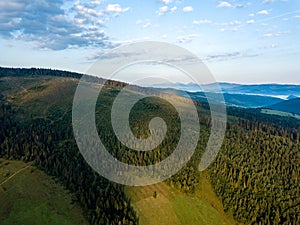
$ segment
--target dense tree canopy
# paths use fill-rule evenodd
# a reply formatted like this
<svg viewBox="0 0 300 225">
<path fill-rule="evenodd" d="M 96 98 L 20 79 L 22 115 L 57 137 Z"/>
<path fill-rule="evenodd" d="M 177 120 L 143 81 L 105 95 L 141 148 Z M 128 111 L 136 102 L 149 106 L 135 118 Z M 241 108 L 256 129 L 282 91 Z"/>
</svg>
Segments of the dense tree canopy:
<svg viewBox="0 0 300 225">
<path fill-rule="evenodd" d="M 299 183 L 300 173 L 300 121 L 293 118 L 265 115 L 254 109 L 249 110 L 236 108 L 228 108 L 229 120 L 225 140 L 216 160 L 209 169 L 212 184 L 216 193 L 220 198 L 226 211 L 234 216 L 236 220 L 246 224 L 300 224 L 300 187 Z M 43 116 L 36 116 L 30 107 L 26 108 L 26 105 L 18 105 L 9 99 L 2 93 L 0 97 L 0 157 L 32 161 L 40 168 L 63 182 L 66 187 L 77 195 L 78 200 L 84 209 L 91 224 L 138 224 L 138 219 L 123 190 L 123 186 L 112 183 L 95 173 L 86 163 L 78 150 L 73 134 L 71 112 L 71 102 L 65 102 L 65 109 L 56 105 L 51 106 Z M 110 118 L 111 105 L 113 100 L 125 84 L 114 81 L 107 81 L 107 88 L 103 90 L 102 97 L 98 99 L 96 110 L 96 120 L 99 136 L 110 152 L 121 161 L 135 165 L 148 165 L 161 161 L 171 154 L 178 142 L 180 134 L 180 122 L 176 110 L 168 103 L 157 98 L 146 98 L 135 105 L 130 115 L 130 123 L 133 133 L 138 137 L 145 138 L 149 136 L 149 121 L 154 117 L 159 116 L 163 118 L 169 127 L 165 140 L 155 149 L 149 152 L 137 152 L 125 146 L 117 139 L 112 128 Z M 171 186 L 185 192 L 192 193 L 199 182 L 199 175 L 198 166 L 210 133 L 211 119 L 208 112 L 209 108 L 207 103 L 195 102 L 199 111 L 201 131 L 197 148 L 192 158 L 182 170 L 166 181 Z M 36 69 L 14 69 L 0 68 L 0 77 L 13 76 L 48 76 L 69 77 L 79 79 L 80 74 L 54 70 Z M 44 107 L 49 103 L 35 100 L 35 107 Z M 36 85 L 34 91 L 39 91 Z"/>
</svg>

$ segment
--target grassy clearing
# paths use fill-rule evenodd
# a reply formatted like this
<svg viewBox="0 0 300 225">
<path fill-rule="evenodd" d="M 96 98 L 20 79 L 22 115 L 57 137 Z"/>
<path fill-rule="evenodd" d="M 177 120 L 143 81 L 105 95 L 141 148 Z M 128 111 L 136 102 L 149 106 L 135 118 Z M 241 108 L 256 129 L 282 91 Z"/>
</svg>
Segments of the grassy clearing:
<svg viewBox="0 0 300 225">
<path fill-rule="evenodd" d="M 295 114 L 286 112 L 279 111 L 267 109 L 262 109 L 261 112 L 265 114 L 274 115 L 286 117 L 290 117 L 295 118 L 300 120 L 300 115 Z"/>
<path fill-rule="evenodd" d="M 184 194 L 164 183 L 143 187 L 126 187 L 126 194 L 130 197 L 134 207 L 139 217 L 141 225 L 155 225 L 176 224 L 197 225 L 201 224 L 208 225 L 214 224 L 215 225 L 227 225 L 236 224 L 236 222 L 229 216 L 225 214 L 221 203 L 213 191 L 207 175 L 205 172 L 201 176 L 201 182 L 197 187 L 195 194 Z M 155 196 L 154 192 L 156 192 L 156 198 Z"/>
<path fill-rule="evenodd" d="M 175 213 L 172 208 L 172 204 L 170 200 L 175 196 L 177 191 L 172 189 L 164 183 L 159 183 L 159 184 L 142 187 L 126 187 L 126 194 L 132 199 L 133 206 L 139 217 L 140 225 L 153 224 L 161 225 L 170 224 L 175 224 L 173 225 L 181 224 Z M 154 196 L 154 192 L 156 192 L 156 199 Z"/>
<path fill-rule="evenodd" d="M 172 206 L 175 213 L 179 219 L 182 225 L 183 224 L 199 224 L 203 225 L 222 224 L 228 224 L 218 213 L 215 209 L 205 202 L 201 200 L 196 197 L 182 196 L 179 195 L 172 199 Z"/>
<path fill-rule="evenodd" d="M 3 225 L 19 224 L 30 225 L 36 224 L 63 225 L 75 225 L 88 224 L 81 209 L 72 199 L 72 195 L 59 184 L 43 172 L 34 167 L 29 164 L 24 163 L 20 161 L 11 161 L 0 159 L 0 224 Z"/>
</svg>

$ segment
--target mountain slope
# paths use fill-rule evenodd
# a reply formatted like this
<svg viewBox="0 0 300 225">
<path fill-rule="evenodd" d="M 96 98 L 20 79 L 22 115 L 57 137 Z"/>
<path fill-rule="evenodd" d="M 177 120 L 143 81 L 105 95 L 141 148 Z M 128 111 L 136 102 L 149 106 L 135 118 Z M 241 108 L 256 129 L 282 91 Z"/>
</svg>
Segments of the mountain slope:
<svg viewBox="0 0 300 225">
<path fill-rule="evenodd" d="M 48 173 L 62 179 L 64 184 L 79 197 L 78 201 L 85 206 L 83 208 L 88 215 L 89 222 L 103 224 L 105 220 L 99 223 L 96 218 L 97 214 L 102 217 L 107 216 L 107 221 L 115 221 L 123 214 L 115 209 L 124 210 L 125 214 L 132 215 L 130 205 L 127 201 L 127 197 L 122 197 L 122 187 L 115 187 L 115 192 L 110 188 L 115 186 L 95 175 L 88 169 L 78 153 L 72 134 L 71 124 L 71 109 L 73 97 L 78 83 L 78 79 L 71 77 L 51 76 L 53 74 L 43 75 L 3 76 L 0 80 L 0 89 L 2 94 L 3 108 L 3 115 L 16 118 L 7 124 L 2 124 L 3 134 L 7 133 L 11 123 L 19 122 L 17 131 L 10 131 L 12 136 L 6 135 L 0 138 L 5 140 L 0 146 L 0 157 L 7 157 L 32 161 Z M 154 104 L 156 99 L 145 102 L 139 106 L 137 115 L 133 114 L 133 118 L 141 114 L 144 119 L 147 118 L 146 114 L 152 111 L 148 104 Z M 106 106 L 117 93 L 118 88 L 114 87 L 104 91 L 101 106 Z M 215 211 L 207 202 L 205 207 L 212 209 L 215 221 L 220 221 L 227 220 L 224 211 Z M 200 217 L 202 212 L 190 205 L 184 207 L 196 217 Z M 104 112 L 103 119 L 98 120 L 105 128 L 108 121 L 106 119 L 108 113 Z M 178 211 L 173 209 L 174 204 L 179 207 L 181 205 L 170 201 L 170 209 L 175 216 Z M 190 199 L 181 194 L 181 202 Z M 164 108 L 168 109 L 168 105 L 162 102 L 158 102 Z M 5 107 L 13 110 L 12 114 L 6 115 L 9 111 Z M 157 201 L 158 207 L 163 206 L 164 203 Z M 6 143 L 9 143 L 10 148 L 6 148 Z M 21 149 L 16 146 L 27 146 Z M 126 202 L 124 206 L 121 205 L 122 201 Z M 220 201 L 218 206 L 222 209 Z M 95 206 L 96 213 L 92 210 Z M 21 131 L 21 134 L 13 133 Z M 186 185 L 192 185 L 188 181 Z M 163 186 L 168 186 L 165 184 L 159 184 Z M 89 207 L 88 212 L 85 205 Z M 33 152 L 29 149 L 36 149 Z M 116 222 L 110 222 L 112 225 Z M 37 138 L 34 133 L 38 134 Z M 146 206 L 145 210 L 149 211 Z M 126 216 L 123 218 L 125 222 Z"/>
<path fill-rule="evenodd" d="M 262 114 L 259 109 L 247 109 L 228 107 L 228 121 L 226 135 L 223 145 L 213 165 L 203 173 L 198 170 L 199 162 L 204 151 L 210 134 L 211 121 L 208 103 L 198 101 L 194 101 L 199 113 L 201 132 L 195 153 L 185 167 L 157 188 L 157 199 L 154 199 L 154 188 L 146 187 L 139 189 L 124 190 L 124 186 L 114 184 L 96 174 L 85 162 L 79 152 L 73 136 L 71 110 L 72 100 L 79 78 L 63 77 L 63 72 L 56 71 L 60 76 L 54 76 L 43 70 L 36 70 L 42 75 L 26 74 L 17 76 L 18 70 L 11 70 L 14 74 L 0 77 L 1 98 L 0 105 L 0 157 L 10 158 L 32 162 L 50 175 L 58 178 L 70 191 L 75 193 L 88 219 L 90 224 L 138 224 L 138 215 L 145 213 L 145 221 L 154 216 L 151 210 L 155 204 L 162 209 L 157 215 L 164 214 L 163 207 L 172 215 L 174 220 L 183 223 L 191 221 L 224 221 L 230 224 L 237 224 L 231 218 L 243 224 L 299 224 L 300 197 L 299 188 L 300 171 L 299 164 L 300 121 L 295 119 Z M 124 84 L 112 81 L 103 89 L 96 108 L 96 121 L 99 137 L 106 142 L 108 151 L 121 161 L 135 165 L 153 164 L 164 159 L 171 154 L 178 141 L 178 115 L 168 103 L 158 98 L 149 98 L 141 101 L 133 107 L 130 117 L 130 124 L 135 136 L 143 138 L 149 136 L 149 122 L 151 118 L 159 116 L 164 119 L 170 131 L 161 146 L 146 154 L 126 148 L 113 134 L 110 118 L 111 105 Z M 172 198 L 159 199 L 159 196 L 174 190 L 179 194 Z M 207 179 L 201 179 L 206 173 Z M 144 219 L 140 215 L 140 223 Z M 147 207 L 147 203 L 154 204 Z M 127 198 L 131 196 L 132 202 Z"/>
<path fill-rule="evenodd" d="M 279 111 L 292 113 L 300 115 L 300 98 L 296 98 L 288 100 L 272 105 L 268 106 L 269 109 L 275 110 Z"/>
<path fill-rule="evenodd" d="M 193 225 L 204 224 L 208 225 L 215 224 L 219 224 L 228 225 L 236 223 L 231 217 L 225 214 L 222 204 L 214 192 L 209 180 L 209 173 L 203 173 L 200 178 L 200 182 L 196 189 L 194 194 L 185 194 L 171 187 L 164 183 L 161 183 L 154 185 L 142 187 L 127 187 L 126 192 L 132 200 L 133 206 L 136 210 L 139 216 L 140 222 L 141 225 L 154 224 L 172 224 Z"/>
<path fill-rule="evenodd" d="M 4 76 L 0 78 L 1 87 L 0 112 L 0 119 L 1 123 L 0 134 L 0 158 L 8 158 L 18 160 L 31 161 L 39 168 L 46 172 L 46 173 L 59 179 L 67 189 L 76 195 L 76 199 L 82 207 L 85 216 L 90 224 L 117 224 L 121 221 L 127 224 L 137 224 L 137 219 L 132 208 L 121 187 L 106 180 L 94 172 L 87 164 L 79 153 L 73 136 L 73 132 L 71 124 L 71 110 L 73 97 L 79 80 L 71 77 L 55 76 L 49 74 L 44 76 L 36 75 L 8 76 Z M 36 222 L 34 217 L 31 217 L 31 225 Z M 54 224 L 59 223 L 58 220 L 53 222 Z M 25 219 L 20 215 L 20 220 Z"/>
<path fill-rule="evenodd" d="M 53 225 L 55 224 L 59 225 L 63 224 L 68 225 L 84 225 L 88 224 L 78 203 L 74 202 L 75 197 L 68 193 L 63 186 L 29 163 L 25 163 L 20 161 L 15 161 L 0 159 L 0 224 L 6 225 L 17 224 L 29 225 L 34 224 L 33 221 L 37 224 Z"/>
</svg>

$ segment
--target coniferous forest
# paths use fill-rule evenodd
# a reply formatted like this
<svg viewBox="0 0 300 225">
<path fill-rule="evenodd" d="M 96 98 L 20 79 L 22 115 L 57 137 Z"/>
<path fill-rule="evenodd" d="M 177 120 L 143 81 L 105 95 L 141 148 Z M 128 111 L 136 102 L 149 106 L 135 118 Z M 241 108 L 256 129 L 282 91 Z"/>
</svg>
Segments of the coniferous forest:
<svg viewBox="0 0 300 225">
<path fill-rule="evenodd" d="M 124 186 L 113 183 L 100 176 L 85 162 L 78 149 L 74 138 L 72 126 L 72 100 L 76 87 L 81 75 L 63 71 L 39 69 L 18 69 L 0 68 L 0 158 L 13 159 L 33 162 L 39 168 L 62 182 L 67 189 L 76 194 L 77 199 L 91 224 L 139 224 L 139 219 L 124 191 Z M 221 149 L 215 161 L 208 169 L 211 182 L 215 192 L 222 202 L 225 211 L 234 217 L 237 222 L 245 224 L 279 224 L 292 225 L 300 224 L 300 121 L 294 118 L 266 115 L 255 109 L 243 109 L 231 107 L 227 109 L 228 119 L 226 135 Z M 152 117 L 161 116 L 168 125 L 168 132 L 166 138 L 157 148 L 150 152 L 136 152 L 122 145 L 113 132 L 110 119 L 110 106 L 117 94 L 125 84 L 114 81 L 109 81 L 97 103 L 96 114 L 96 120 L 99 136 L 104 142 L 112 155 L 125 162 L 136 165 L 148 165 L 161 161 L 171 153 L 178 142 L 178 138 L 180 131 L 180 121 L 174 108 L 168 103 L 158 98 L 147 98 L 136 104 L 130 116 L 130 124 L 133 132 L 136 136 L 145 138 L 149 135 L 148 124 Z M 200 181 L 199 163 L 206 146 L 210 131 L 211 121 L 207 103 L 195 102 L 200 118 L 201 136 L 195 153 L 192 158 L 181 171 L 165 181 L 170 186 L 175 188 L 184 193 L 193 193 Z M 56 84 L 56 78 L 64 79 L 67 86 L 63 87 L 64 93 L 55 92 L 56 97 L 61 95 L 63 104 L 38 94 L 46 90 L 51 91 Z M 7 79 L 20 82 L 27 88 L 27 92 L 22 92 L 19 87 L 7 86 Z"/>
</svg>

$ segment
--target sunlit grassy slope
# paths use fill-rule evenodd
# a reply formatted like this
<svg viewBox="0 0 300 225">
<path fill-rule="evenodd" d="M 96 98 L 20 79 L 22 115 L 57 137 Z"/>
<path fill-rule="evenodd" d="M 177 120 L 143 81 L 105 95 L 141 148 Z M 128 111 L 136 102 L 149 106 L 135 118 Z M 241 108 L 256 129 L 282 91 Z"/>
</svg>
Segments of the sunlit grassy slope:
<svg viewBox="0 0 300 225">
<path fill-rule="evenodd" d="M 7 225 L 17 224 L 28 225 L 38 224 L 51 225 L 81 225 L 88 224 L 83 215 L 83 213 L 79 206 L 73 201 L 74 197 L 61 185 L 45 174 L 45 173 L 30 165 L 20 161 L 11 161 L 0 159 L 0 225 Z"/>
<path fill-rule="evenodd" d="M 300 120 L 300 115 L 295 114 L 287 112 L 278 111 L 276 110 L 266 109 L 262 109 L 261 112 L 267 114 L 280 116 L 289 117 L 295 118 Z"/>
<path fill-rule="evenodd" d="M 197 187 L 195 193 L 191 194 L 184 194 L 175 189 L 170 187 L 163 182 L 158 184 L 144 187 L 127 187 L 126 190 L 127 195 L 131 198 L 133 205 L 138 214 L 141 225 L 163 225 L 168 224 L 205 225 L 227 225 L 236 224 L 236 222 L 229 216 L 225 214 L 221 203 L 214 193 L 206 173 L 204 172 L 201 176 L 201 182 Z"/>
</svg>

